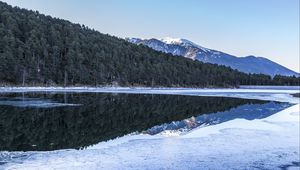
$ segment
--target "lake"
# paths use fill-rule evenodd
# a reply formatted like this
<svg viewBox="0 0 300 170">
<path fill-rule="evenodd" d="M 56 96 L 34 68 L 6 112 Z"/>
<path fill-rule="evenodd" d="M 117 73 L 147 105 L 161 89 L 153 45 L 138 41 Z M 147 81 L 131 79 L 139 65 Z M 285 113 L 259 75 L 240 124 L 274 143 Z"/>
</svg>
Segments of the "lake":
<svg viewBox="0 0 300 170">
<path fill-rule="evenodd" d="M 56 92 L 47 91 L 47 92 L 5 93 L 0 93 L 0 151 L 46 151 L 62 149 L 82 149 L 100 142 L 105 141 L 133 133 L 143 133 L 153 135 L 159 134 L 169 130 L 178 133 L 185 133 L 196 128 L 217 124 L 238 118 L 248 119 L 249 120 L 265 118 L 292 105 L 290 103 L 223 97 L 187 96 L 179 95 L 141 94 L 93 93 Z"/>
</svg>

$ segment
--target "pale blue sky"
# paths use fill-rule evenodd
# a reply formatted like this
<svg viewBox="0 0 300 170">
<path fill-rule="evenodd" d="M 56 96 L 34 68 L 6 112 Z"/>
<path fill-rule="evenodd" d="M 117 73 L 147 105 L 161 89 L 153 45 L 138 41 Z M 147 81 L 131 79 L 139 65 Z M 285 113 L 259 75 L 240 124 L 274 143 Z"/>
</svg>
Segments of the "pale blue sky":
<svg viewBox="0 0 300 170">
<path fill-rule="evenodd" d="M 12 5 L 40 11 L 42 13 L 69 20 L 73 22 L 84 24 L 101 32 L 106 33 L 120 37 L 161 38 L 166 37 L 183 38 L 188 39 L 204 47 L 215 49 L 239 56 L 253 55 L 266 57 L 289 68 L 299 72 L 299 0 L 104 0 L 3 0 Z"/>
</svg>

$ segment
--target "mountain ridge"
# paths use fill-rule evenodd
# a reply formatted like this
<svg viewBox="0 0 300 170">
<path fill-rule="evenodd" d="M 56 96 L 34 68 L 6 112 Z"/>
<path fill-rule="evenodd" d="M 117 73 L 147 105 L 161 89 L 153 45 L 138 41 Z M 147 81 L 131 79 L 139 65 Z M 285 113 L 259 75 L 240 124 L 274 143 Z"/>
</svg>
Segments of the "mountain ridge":
<svg viewBox="0 0 300 170">
<path fill-rule="evenodd" d="M 228 66 L 232 68 L 232 69 L 236 69 L 242 72 L 249 73 L 261 74 L 265 74 L 269 75 L 273 77 L 276 75 L 291 76 L 295 76 L 299 77 L 300 74 L 273 61 L 264 57 L 258 57 L 251 55 L 243 57 L 238 57 L 224 52 L 203 47 L 193 42 L 186 39 L 178 38 L 174 38 L 166 37 L 168 38 L 158 39 L 152 38 L 150 39 L 126 38 L 126 40 L 132 43 L 145 45 L 153 49 L 167 53 L 172 53 L 170 54 L 176 55 L 183 56 L 190 59 L 202 61 L 202 62 L 215 64 Z"/>
</svg>

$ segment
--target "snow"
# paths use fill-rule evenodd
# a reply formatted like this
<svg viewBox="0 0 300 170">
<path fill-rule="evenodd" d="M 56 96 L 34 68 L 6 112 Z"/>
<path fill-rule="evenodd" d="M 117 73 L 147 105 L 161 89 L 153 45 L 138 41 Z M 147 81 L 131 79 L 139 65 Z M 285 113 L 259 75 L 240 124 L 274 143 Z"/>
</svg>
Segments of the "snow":
<svg viewBox="0 0 300 170">
<path fill-rule="evenodd" d="M 210 49 L 206 48 L 205 48 L 194 43 L 186 39 L 176 38 L 166 37 L 162 39 L 159 40 L 167 44 L 173 44 L 182 45 L 186 47 L 193 47 L 198 48 L 206 52 L 210 51 Z"/>
<path fill-rule="evenodd" d="M 178 44 L 182 43 L 182 39 L 178 38 L 164 37 L 166 38 L 160 39 L 160 40 L 165 43 L 168 44 Z"/>
<path fill-rule="evenodd" d="M 137 44 L 138 43 L 141 41 L 143 41 L 143 39 L 139 38 L 125 38 L 125 40 L 127 40 L 129 42 Z"/>
<path fill-rule="evenodd" d="M 277 90 L 275 89 L 280 90 L 285 90 L 283 89 L 290 90 L 298 90 L 299 93 L 300 91 L 300 86 L 247 86 L 243 85 L 245 86 L 240 86 L 241 89 L 270 89 Z"/>
<path fill-rule="evenodd" d="M 299 169 L 300 155 L 299 141 L 300 135 L 299 130 L 300 100 L 289 95 L 300 91 L 287 89 L 282 90 L 266 89 L 162 89 L 100 88 L 85 88 L 69 88 L 68 91 L 74 91 L 85 92 L 89 90 L 100 92 L 124 92 L 150 94 L 154 93 L 190 95 L 205 95 L 259 99 L 266 100 L 288 101 L 297 104 L 266 118 L 252 120 L 236 119 L 211 126 L 201 127 L 197 128 L 186 134 L 179 136 L 167 131 L 162 134 L 152 136 L 144 134 L 132 134 L 113 140 L 99 143 L 84 150 L 61 150 L 45 152 L 0 152 L 0 168 L 7 169 L 70 169 L 74 170 L 81 169 L 199 169 L 203 168 L 208 169 L 280 169 L 289 168 Z M 9 89 L 1 87 L 0 92 L 38 90 L 50 90 L 43 88 L 21 89 L 17 88 Z M 58 91 L 67 89 L 54 88 Z"/>
<path fill-rule="evenodd" d="M 160 51 L 167 53 L 171 53 L 175 55 L 183 56 L 187 58 L 196 59 L 203 62 L 206 62 L 215 64 L 228 66 L 234 69 L 236 69 L 242 72 L 249 73 L 265 74 L 273 77 L 278 74 L 289 76 L 293 76 L 294 75 L 299 78 L 300 74 L 276 63 L 266 58 L 260 57 L 250 56 L 242 57 L 238 57 L 215 50 L 206 48 L 196 44 L 186 39 L 166 37 L 161 39 L 138 39 L 132 38 L 134 39 L 128 39 L 128 41 L 137 44 L 143 43 L 142 44 L 146 45 L 155 50 Z M 192 50 L 192 54 L 186 53 L 190 50 Z"/>
<path fill-rule="evenodd" d="M 255 86 L 246 86 L 249 88 L 230 89 L 226 88 L 222 89 L 215 89 L 183 88 L 160 88 L 138 87 L 133 88 L 129 87 L 0 87 L 0 93 L 8 93 L 12 92 L 16 93 L 31 92 L 74 92 L 78 93 L 82 92 L 117 93 L 145 94 L 159 94 L 180 95 L 203 96 L 219 96 L 228 97 L 245 98 L 252 99 L 269 100 L 282 102 L 299 103 L 299 98 L 295 98 L 289 95 L 295 93 L 299 93 L 299 86 L 294 87 L 276 86 L 277 89 L 273 89 L 271 88 L 267 89 L 260 86 L 256 89 Z"/>
<path fill-rule="evenodd" d="M 258 130 L 262 130 L 276 132 L 287 130 L 286 133 L 288 130 L 281 126 L 280 123 L 285 123 L 287 122 L 299 124 L 299 109 L 300 105 L 298 104 L 282 111 L 277 113 L 276 114 L 264 119 L 258 119 L 251 121 L 250 121 L 243 119 L 237 119 L 220 124 L 213 126 L 209 126 L 205 128 L 201 128 L 193 130 L 192 132 L 186 135 L 182 136 L 183 138 L 200 137 L 211 135 L 216 133 L 220 133 L 225 130 L 228 129 L 232 129 L 237 128 L 237 129 Z"/>
</svg>

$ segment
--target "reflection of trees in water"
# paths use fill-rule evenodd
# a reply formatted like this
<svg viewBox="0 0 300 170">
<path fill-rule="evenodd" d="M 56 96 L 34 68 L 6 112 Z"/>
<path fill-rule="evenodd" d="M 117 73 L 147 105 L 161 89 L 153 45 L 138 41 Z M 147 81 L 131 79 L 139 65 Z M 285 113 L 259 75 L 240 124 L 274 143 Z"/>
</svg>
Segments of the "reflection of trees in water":
<svg viewBox="0 0 300 170">
<path fill-rule="evenodd" d="M 234 107 L 245 104 L 251 104 L 267 103 L 263 101 L 217 97 L 175 96 L 177 95 L 148 95 L 126 94 L 79 93 L 75 93 L 53 94 L 26 94 L 26 97 L 33 97 L 50 98 L 56 101 L 65 102 L 79 103 L 83 105 L 79 107 L 43 108 L 19 108 L 8 106 L 0 106 L 0 129 L 1 133 L 0 146 L 0 150 L 50 150 L 68 148 L 80 148 L 130 133 L 137 131 L 142 131 L 159 124 L 166 123 L 177 120 L 183 120 L 183 119 L 202 114 L 228 110 Z M 15 94 L 10 94 L 9 97 L 15 97 Z"/>
</svg>

